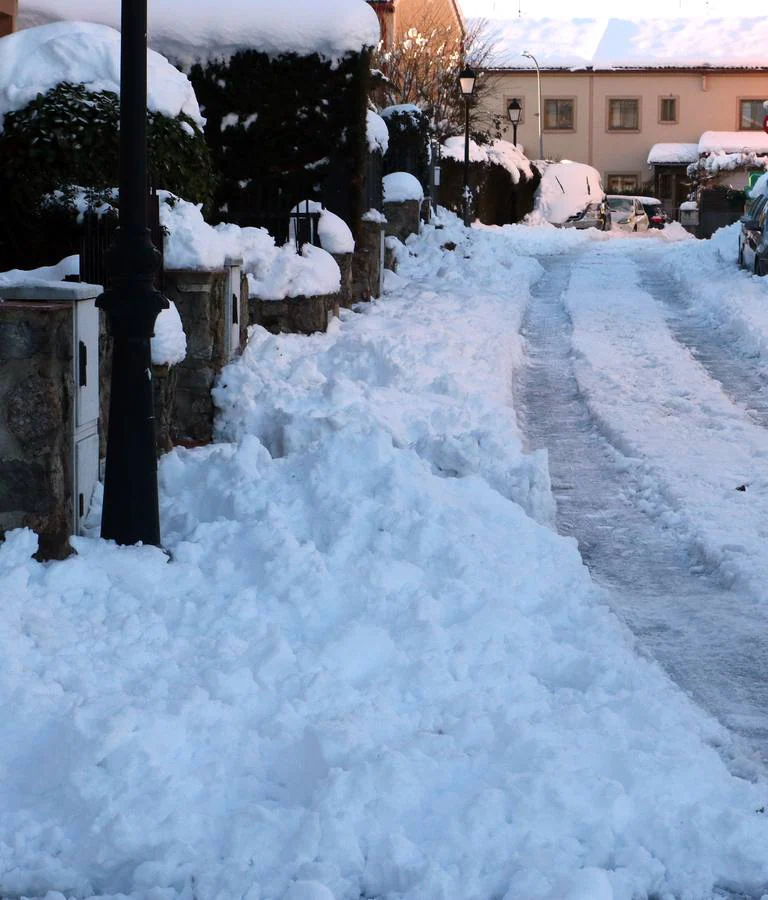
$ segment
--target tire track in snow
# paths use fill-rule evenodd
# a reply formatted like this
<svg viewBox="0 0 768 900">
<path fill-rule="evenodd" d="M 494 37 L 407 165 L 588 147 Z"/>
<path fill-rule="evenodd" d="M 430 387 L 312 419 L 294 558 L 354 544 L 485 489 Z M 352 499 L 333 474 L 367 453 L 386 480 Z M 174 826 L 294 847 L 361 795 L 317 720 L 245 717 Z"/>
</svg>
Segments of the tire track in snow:
<svg viewBox="0 0 768 900">
<path fill-rule="evenodd" d="M 719 583 L 712 575 L 695 571 L 694 560 L 674 532 L 643 513 L 636 471 L 613 446 L 592 416 L 578 386 L 572 362 L 571 324 L 563 299 L 577 254 L 540 259 L 546 273 L 535 287 L 523 326 L 529 362 L 521 374 L 516 394 L 521 424 L 531 449 L 548 448 L 559 532 L 575 537 L 595 581 L 606 589 L 607 601 L 637 637 L 640 649 L 656 659 L 676 683 L 737 736 L 739 762 L 732 757 L 729 764 L 741 774 L 749 774 L 752 766 L 768 763 L 768 648 L 761 636 L 768 633 L 768 612 Z"/>
<path fill-rule="evenodd" d="M 722 325 L 717 326 L 698 315 L 684 291 L 672 275 L 659 268 L 651 268 L 643 259 L 635 259 L 642 273 L 640 284 L 660 305 L 664 311 L 671 333 L 680 344 L 686 347 L 713 379 L 720 383 L 725 394 L 748 415 L 752 422 L 768 429 L 768 369 L 755 358 L 738 354 L 740 339 L 736 330 Z"/>
</svg>

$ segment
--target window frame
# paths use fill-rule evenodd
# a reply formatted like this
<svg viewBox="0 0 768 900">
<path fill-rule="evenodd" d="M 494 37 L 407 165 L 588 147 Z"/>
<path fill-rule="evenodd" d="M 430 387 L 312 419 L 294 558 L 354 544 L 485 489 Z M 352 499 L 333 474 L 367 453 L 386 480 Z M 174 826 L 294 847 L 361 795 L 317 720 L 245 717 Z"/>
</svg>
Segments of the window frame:
<svg viewBox="0 0 768 900">
<path fill-rule="evenodd" d="M 576 131 L 576 117 L 577 113 L 576 106 L 576 96 L 563 96 L 557 95 L 542 98 L 542 131 L 555 134 L 560 133 L 572 133 Z M 547 102 L 567 102 L 571 104 L 571 127 L 547 127 Z"/>
<path fill-rule="evenodd" d="M 631 196 L 638 191 L 640 182 L 638 173 L 611 173 L 606 176 L 605 182 L 607 186 L 605 192 L 606 194 L 615 195 L 626 195 Z M 620 179 L 633 180 L 634 183 L 631 189 L 622 185 L 618 190 L 613 187 L 611 183 L 611 179 Z"/>
<path fill-rule="evenodd" d="M 627 133 L 631 134 L 640 133 L 642 129 L 642 98 L 637 95 L 615 95 L 606 97 L 606 132 L 615 133 Z M 636 104 L 637 114 L 637 126 L 633 128 L 619 127 L 612 127 L 611 122 L 611 104 L 614 102 L 626 102 L 631 101 Z"/>
<path fill-rule="evenodd" d="M 679 123 L 679 95 L 660 95 L 658 99 L 658 123 L 663 125 Z M 674 117 L 666 119 L 662 117 L 662 113 L 664 102 L 674 102 Z"/>
<path fill-rule="evenodd" d="M 737 131 L 755 132 L 763 130 L 763 119 L 765 114 L 762 109 L 763 100 L 751 97 L 739 97 L 737 103 L 738 103 L 737 114 Z M 752 128 L 748 128 L 742 127 L 742 103 L 754 103 L 759 105 L 760 111 L 756 126 Z"/>
</svg>

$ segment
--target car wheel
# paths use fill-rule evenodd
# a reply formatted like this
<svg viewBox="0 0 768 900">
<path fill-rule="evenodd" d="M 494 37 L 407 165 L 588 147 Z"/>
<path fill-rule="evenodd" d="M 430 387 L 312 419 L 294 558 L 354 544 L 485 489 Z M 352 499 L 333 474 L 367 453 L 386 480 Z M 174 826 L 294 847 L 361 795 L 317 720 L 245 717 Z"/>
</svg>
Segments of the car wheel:
<svg viewBox="0 0 768 900">
<path fill-rule="evenodd" d="M 764 270 L 761 263 L 761 259 L 756 253 L 754 261 L 754 274 L 760 276 L 764 275 Z"/>
<path fill-rule="evenodd" d="M 743 253 L 743 247 L 740 242 L 739 245 L 737 260 L 737 264 L 739 269 L 744 269 L 745 267 Z"/>
<path fill-rule="evenodd" d="M 633 228 L 633 232 L 635 232 L 635 234 L 638 230 L 638 226 L 636 223 Z"/>
</svg>

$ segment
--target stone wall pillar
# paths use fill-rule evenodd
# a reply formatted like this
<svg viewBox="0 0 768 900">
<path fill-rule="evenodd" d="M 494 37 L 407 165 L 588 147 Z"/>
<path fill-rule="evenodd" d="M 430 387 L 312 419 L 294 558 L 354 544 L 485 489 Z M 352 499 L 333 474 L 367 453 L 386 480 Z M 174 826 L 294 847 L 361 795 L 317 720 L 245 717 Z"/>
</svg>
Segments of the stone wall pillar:
<svg viewBox="0 0 768 900">
<path fill-rule="evenodd" d="M 165 293 L 176 305 L 186 334 L 187 350 L 186 358 L 175 367 L 176 384 L 170 437 L 175 444 L 189 445 L 204 444 L 212 441 L 214 408 L 211 392 L 217 374 L 228 360 L 225 353 L 225 292 L 228 288 L 228 272 L 224 269 L 209 271 L 185 270 L 166 270 L 164 274 L 165 282 Z"/>
<path fill-rule="evenodd" d="M 386 236 L 394 236 L 404 242 L 410 234 L 419 234 L 422 202 L 416 199 L 384 203 L 384 214 L 387 220 L 385 232 Z"/>
<path fill-rule="evenodd" d="M 341 284 L 339 294 L 339 306 L 347 308 L 351 307 L 354 302 L 353 295 L 352 268 L 353 264 L 353 253 L 333 253 L 333 257 L 338 264 L 341 276 Z"/>
<path fill-rule="evenodd" d="M 384 219 L 380 221 L 364 220 L 360 222 L 352 264 L 352 302 L 366 301 L 380 296 L 384 255 Z"/>
</svg>

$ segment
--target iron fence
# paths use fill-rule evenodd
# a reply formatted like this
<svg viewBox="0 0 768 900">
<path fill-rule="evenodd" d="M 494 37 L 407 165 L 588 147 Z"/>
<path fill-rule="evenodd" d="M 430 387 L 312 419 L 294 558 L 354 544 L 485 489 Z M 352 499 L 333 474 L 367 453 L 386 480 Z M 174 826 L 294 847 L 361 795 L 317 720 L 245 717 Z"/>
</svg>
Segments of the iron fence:
<svg viewBox="0 0 768 900">
<path fill-rule="evenodd" d="M 119 223 L 118 215 L 114 210 L 100 215 L 95 212 L 88 212 L 84 214 L 80 247 L 80 278 L 82 282 L 102 285 L 106 290 L 110 282 L 107 255 Z M 160 221 L 159 198 L 156 192 L 153 188 L 147 198 L 148 223 L 153 244 L 160 254 L 160 267 L 155 276 L 154 285 L 161 292 L 164 287 L 164 230 Z"/>
</svg>

